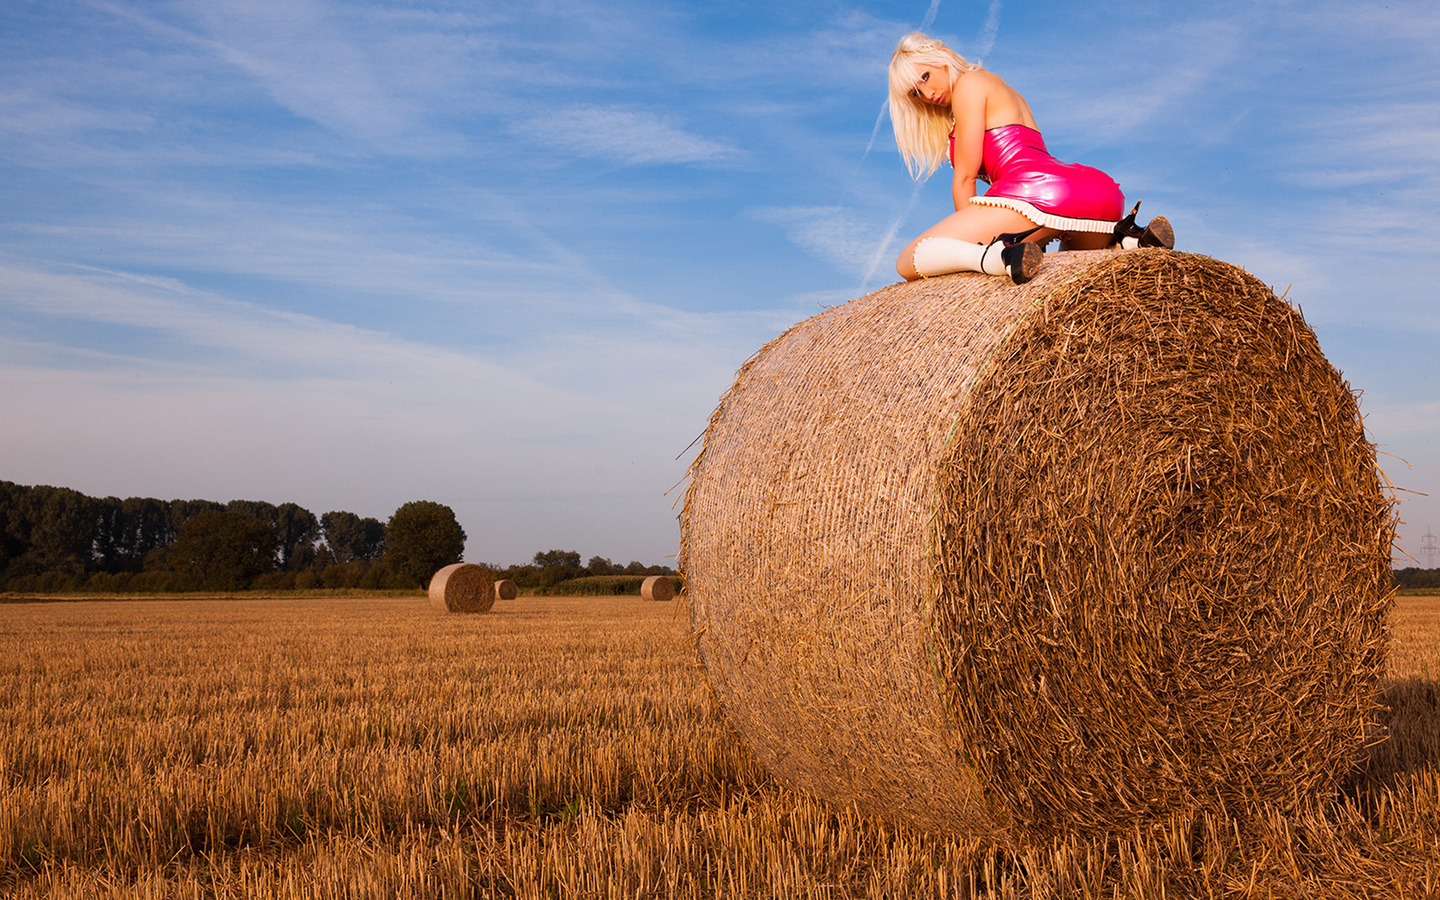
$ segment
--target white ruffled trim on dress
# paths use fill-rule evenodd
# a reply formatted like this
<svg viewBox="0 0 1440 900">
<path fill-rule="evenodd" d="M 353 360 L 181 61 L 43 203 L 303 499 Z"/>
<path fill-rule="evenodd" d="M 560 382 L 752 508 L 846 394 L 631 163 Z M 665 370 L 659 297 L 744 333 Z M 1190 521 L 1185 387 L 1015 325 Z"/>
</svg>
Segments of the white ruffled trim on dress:
<svg viewBox="0 0 1440 900">
<path fill-rule="evenodd" d="M 970 202 L 978 205 L 1007 208 L 1024 216 L 1034 223 L 1041 226 L 1067 232 L 1075 231 L 1097 233 L 1112 233 L 1116 224 L 1116 220 L 1099 220 L 1064 217 L 1048 213 L 1026 201 L 1005 197 L 978 196 L 970 198 Z"/>
</svg>

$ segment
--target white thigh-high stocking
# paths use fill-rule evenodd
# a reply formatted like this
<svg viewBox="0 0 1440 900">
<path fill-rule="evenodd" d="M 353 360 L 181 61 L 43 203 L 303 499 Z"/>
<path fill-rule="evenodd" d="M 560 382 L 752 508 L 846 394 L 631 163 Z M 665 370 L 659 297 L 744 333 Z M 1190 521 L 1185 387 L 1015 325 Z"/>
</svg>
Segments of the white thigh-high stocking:
<svg viewBox="0 0 1440 900">
<path fill-rule="evenodd" d="M 961 271 L 974 271 L 992 275 L 1004 275 L 1008 274 L 1002 259 L 1003 243 L 998 241 L 986 245 L 945 237 L 930 237 L 919 242 L 914 249 L 912 263 L 917 273 L 923 277 L 929 277 Z"/>
<path fill-rule="evenodd" d="M 1001 239 L 986 245 L 945 237 L 930 237 L 919 242 L 913 252 L 912 265 L 921 277 L 930 277 L 962 271 L 973 271 L 996 276 L 1009 275 L 1016 284 L 1023 283 L 1036 275 L 1043 254 L 1042 247 L 1033 243 L 1018 243 L 1007 246 Z"/>
</svg>

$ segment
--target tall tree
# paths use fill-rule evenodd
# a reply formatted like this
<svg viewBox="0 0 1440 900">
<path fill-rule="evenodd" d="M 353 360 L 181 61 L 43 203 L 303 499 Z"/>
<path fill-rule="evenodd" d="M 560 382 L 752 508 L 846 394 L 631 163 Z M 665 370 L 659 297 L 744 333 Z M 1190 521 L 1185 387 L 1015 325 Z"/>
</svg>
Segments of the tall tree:
<svg viewBox="0 0 1440 900">
<path fill-rule="evenodd" d="M 107 572 L 140 571 L 147 553 L 169 546 L 175 538 L 180 524 L 172 522 L 170 503 L 154 498 L 131 497 L 121 500 L 113 496 L 97 501 L 95 547 L 95 565 Z"/>
<path fill-rule="evenodd" d="M 136 571 L 140 569 L 147 554 L 169 546 L 174 540 L 181 523 L 176 523 L 172 516 L 173 505 L 181 501 L 165 501 L 154 498 L 129 497 L 123 500 L 121 506 L 124 524 L 123 554 L 127 561 L 127 567 Z"/>
<path fill-rule="evenodd" d="M 276 508 L 275 530 L 280 567 L 287 571 L 293 571 L 314 564 L 314 545 L 319 536 L 319 524 L 314 514 L 296 504 L 287 502 Z"/>
<path fill-rule="evenodd" d="M 191 517 L 180 529 L 175 540 L 166 553 L 166 562 L 172 570 L 193 580 L 200 587 L 218 590 L 235 590 L 249 586 L 256 576 L 272 570 L 275 565 L 275 542 L 273 529 L 261 521 L 237 512 L 225 510 L 208 510 Z"/>
<path fill-rule="evenodd" d="M 580 554 L 576 551 L 553 550 L 538 552 L 534 555 L 533 564 L 540 569 L 579 569 L 581 562 Z"/>
<path fill-rule="evenodd" d="M 371 561 L 381 557 L 385 546 L 385 524 L 374 518 L 368 517 L 363 518 L 354 513 L 346 511 L 330 511 L 321 516 L 321 534 L 335 561 L 341 563 L 360 561 Z"/>
<path fill-rule="evenodd" d="M 461 561 L 464 549 L 465 535 L 450 507 L 431 501 L 413 501 L 400 506 L 386 525 L 384 558 L 398 575 L 422 587 L 437 570 L 447 565 Z"/>
<path fill-rule="evenodd" d="M 117 497 L 109 496 L 96 501 L 93 546 L 94 565 L 103 571 L 118 572 L 125 568 L 125 538 L 126 526 L 122 500 Z"/>
<path fill-rule="evenodd" d="M 580 554 L 576 551 L 553 550 L 537 552 L 534 557 L 534 565 L 541 570 L 540 575 L 542 583 L 548 586 L 580 576 L 583 572 L 580 566 Z"/>
<path fill-rule="evenodd" d="M 35 486 L 18 493 L 17 501 L 9 512 L 7 530 L 24 549 L 7 567 L 12 575 L 51 572 L 74 574 L 88 570 L 94 557 L 94 544 L 97 519 L 97 501 L 72 489 L 47 486 Z"/>
<path fill-rule="evenodd" d="M 0 481 L 0 583 L 7 577 L 7 571 L 11 563 L 21 557 L 29 547 L 28 530 L 23 524 L 21 507 L 25 496 L 29 491 L 29 487 L 6 481 Z"/>
<path fill-rule="evenodd" d="M 278 523 L 279 515 L 278 509 L 275 505 L 265 501 L 249 500 L 233 500 L 223 505 L 226 511 L 244 515 L 264 523 L 274 529 Z"/>
<path fill-rule="evenodd" d="M 227 506 L 214 501 L 202 500 L 181 500 L 177 499 L 167 502 L 168 524 L 169 533 L 164 545 L 172 543 L 181 528 L 189 519 L 202 512 L 224 510 Z"/>
</svg>

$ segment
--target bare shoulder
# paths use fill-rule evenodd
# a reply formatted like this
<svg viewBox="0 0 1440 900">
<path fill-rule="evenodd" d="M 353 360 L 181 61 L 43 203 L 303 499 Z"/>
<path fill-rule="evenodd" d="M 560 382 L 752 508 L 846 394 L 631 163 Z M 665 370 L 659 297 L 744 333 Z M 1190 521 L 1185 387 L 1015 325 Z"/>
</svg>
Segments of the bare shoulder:
<svg viewBox="0 0 1440 900">
<path fill-rule="evenodd" d="M 965 73 L 954 82 L 951 100 L 954 117 L 957 122 L 967 122 L 982 130 L 986 127 L 987 111 L 997 93 L 1004 90 L 1004 84 L 998 78 L 983 70 L 972 70 Z"/>
<path fill-rule="evenodd" d="M 959 81 L 956 92 L 958 98 L 962 97 L 971 104 L 984 103 L 986 129 L 1017 123 L 1035 127 L 1033 116 L 1025 99 L 1012 87 L 999 76 L 986 70 L 976 70 L 965 74 Z"/>
<path fill-rule="evenodd" d="M 965 73 L 963 77 L 958 80 L 957 91 L 973 93 L 989 94 L 998 91 L 1008 91 L 1012 89 L 997 75 L 984 69 L 977 69 Z"/>
</svg>

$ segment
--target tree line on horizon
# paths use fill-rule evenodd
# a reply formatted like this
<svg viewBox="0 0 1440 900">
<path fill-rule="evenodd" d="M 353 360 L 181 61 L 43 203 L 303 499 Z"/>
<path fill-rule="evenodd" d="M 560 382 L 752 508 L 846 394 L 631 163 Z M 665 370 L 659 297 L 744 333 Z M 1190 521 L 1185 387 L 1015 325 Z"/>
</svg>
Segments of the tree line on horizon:
<svg viewBox="0 0 1440 900">
<path fill-rule="evenodd" d="M 69 488 L 21 485 L 0 480 L 0 590 L 14 592 L 158 592 L 311 589 L 407 589 L 424 587 L 437 569 L 461 560 L 466 536 L 449 506 L 429 500 L 404 503 L 386 522 L 339 509 L 318 516 L 296 504 L 246 500 L 231 501 L 94 498 Z M 622 574 L 641 564 L 619 567 L 598 556 L 582 568 L 574 551 L 537 552 L 534 563 L 493 570 L 523 586 L 543 586 L 589 574 Z"/>
<path fill-rule="evenodd" d="M 648 565 L 633 560 L 623 566 L 605 557 L 593 556 L 582 566 L 579 551 L 553 549 L 536 553 L 530 563 L 506 567 L 490 566 L 497 579 L 509 579 L 522 588 L 548 589 L 563 582 L 580 579 L 622 576 L 677 575 L 676 569 L 661 565 Z"/>
<path fill-rule="evenodd" d="M 1391 570 L 1397 587 L 1411 589 L 1433 589 L 1440 588 L 1440 568 L 1405 567 L 1400 569 Z"/>
</svg>

